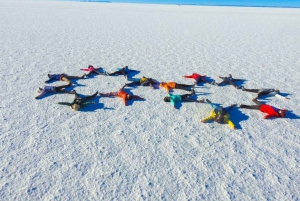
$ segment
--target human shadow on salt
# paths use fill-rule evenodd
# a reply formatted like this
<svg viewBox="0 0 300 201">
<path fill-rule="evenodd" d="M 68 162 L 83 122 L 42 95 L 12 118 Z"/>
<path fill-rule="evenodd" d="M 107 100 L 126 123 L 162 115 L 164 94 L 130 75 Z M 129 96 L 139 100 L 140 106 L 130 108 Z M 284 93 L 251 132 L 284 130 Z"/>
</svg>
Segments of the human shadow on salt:
<svg viewBox="0 0 300 201">
<path fill-rule="evenodd" d="M 142 97 L 138 96 L 140 95 L 134 94 L 127 89 L 125 89 L 123 90 L 131 96 L 137 96 L 141 98 L 132 98 L 131 100 L 127 100 L 127 106 L 129 106 L 133 105 L 134 102 L 141 101 L 145 101 L 146 99 Z M 121 98 L 115 97 L 119 99 Z M 122 98 L 121 101 L 123 101 Z"/>
<path fill-rule="evenodd" d="M 241 125 L 240 127 L 240 122 L 250 119 L 248 118 L 250 117 L 243 113 L 242 112 L 238 107 L 232 107 L 234 108 L 230 109 L 229 114 L 230 114 L 230 118 L 229 118 L 233 123 L 235 125 L 236 129 L 242 129 Z"/>
<path fill-rule="evenodd" d="M 260 95 L 259 97 L 260 101 L 261 99 L 265 101 L 266 101 L 271 99 L 275 96 L 273 95 L 267 94 L 269 95 Z M 285 98 L 289 99 L 289 95 L 292 95 L 289 93 L 283 93 L 281 92 L 279 93 L 281 97 L 282 96 Z"/>
<path fill-rule="evenodd" d="M 284 118 L 295 119 L 300 119 L 300 116 L 292 112 L 294 111 L 290 110 L 292 111 L 288 110 L 286 113 L 286 117 Z"/>
<path fill-rule="evenodd" d="M 95 112 L 100 109 L 107 110 L 116 110 L 113 108 L 108 108 L 104 107 L 104 104 L 102 103 L 100 103 L 100 97 L 98 96 L 88 101 L 93 102 L 95 102 L 95 104 L 89 104 L 82 108 L 80 108 L 80 111 L 83 112 Z"/>
<path fill-rule="evenodd" d="M 132 78 L 136 76 L 136 75 L 140 73 L 141 72 L 137 70 L 133 70 L 129 69 L 131 70 L 127 73 L 127 77 Z"/>
<path fill-rule="evenodd" d="M 204 104 L 200 102 L 187 101 L 183 101 L 181 102 L 175 102 L 175 108 L 173 109 L 177 109 L 179 110 L 182 106 L 182 104 L 192 104 L 190 103 L 195 104 Z M 199 100 L 203 99 L 203 97 L 199 97 L 195 94 L 193 95 L 191 95 L 190 98 L 195 100 Z M 166 102 L 169 104 L 170 104 L 170 102 Z"/>
</svg>

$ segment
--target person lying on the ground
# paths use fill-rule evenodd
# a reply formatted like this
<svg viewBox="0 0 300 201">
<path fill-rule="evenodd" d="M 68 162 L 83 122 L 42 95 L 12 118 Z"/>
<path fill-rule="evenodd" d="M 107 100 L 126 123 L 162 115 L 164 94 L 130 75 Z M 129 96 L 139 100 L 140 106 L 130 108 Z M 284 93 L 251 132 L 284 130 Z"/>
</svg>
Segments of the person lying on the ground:
<svg viewBox="0 0 300 201">
<path fill-rule="evenodd" d="M 126 106 L 128 105 L 127 100 L 137 99 L 140 100 L 145 100 L 145 99 L 139 96 L 135 95 L 131 95 L 124 91 L 124 89 L 125 85 L 117 92 L 101 93 L 99 91 L 99 95 L 104 97 L 108 97 L 113 96 L 122 98 L 123 101 Z"/>
<path fill-rule="evenodd" d="M 189 96 L 191 96 L 195 94 L 195 92 L 193 89 L 192 92 L 190 94 L 178 95 L 172 94 L 168 94 L 168 96 L 163 99 L 166 102 L 171 102 L 172 106 L 176 109 L 176 102 L 192 102 L 203 103 L 204 101 L 204 99 L 201 100 L 193 99 Z"/>
<path fill-rule="evenodd" d="M 252 92 L 257 93 L 257 96 L 254 98 L 258 99 L 260 96 L 267 95 L 274 95 L 276 97 L 284 99 L 290 99 L 286 97 L 285 97 L 281 95 L 280 96 L 280 91 L 277 89 L 246 89 L 243 85 L 242 90 L 243 91 Z"/>
<path fill-rule="evenodd" d="M 133 72 L 135 72 L 135 70 L 132 70 L 127 67 L 129 66 L 126 66 L 122 68 L 118 68 L 118 70 L 112 73 L 107 73 L 105 74 L 110 76 L 115 75 L 124 75 L 124 77 L 127 77 L 127 74 L 132 71 Z"/>
<path fill-rule="evenodd" d="M 192 91 L 191 87 L 193 87 L 196 85 L 193 85 L 179 84 L 175 82 L 161 82 L 159 86 L 165 88 L 168 93 L 170 92 L 170 89 L 180 89 L 188 91 Z"/>
<path fill-rule="evenodd" d="M 38 88 L 38 93 L 40 93 L 39 95 L 34 98 L 37 99 L 41 98 L 44 94 L 49 93 L 67 93 L 72 94 L 73 92 L 65 90 L 65 88 L 69 87 L 73 84 L 69 83 L 68 85 L 56 86 L 44 86 L 44 88 Z"/>
<path fill-rule="evenodd" d="M 237 105 L 238 104 L 234 104 L 229 106 L 225 108 L 224 108 L 221 106 L 215 105 L 217 104 L 211 103 L 211 101 L 207 99 L 205 100 L 214 108 L 211 112 L 209 116 L 200 121 L 204 123 L 210 120 L 214 120 L 216 122 L 221 124 L 224 123 L 228 124 L 231 128 L 236 129 L 235 125 L 233 123 L 229 118 L 230 118 L 229 110 Z"/>
<path fill-rule="evenodd" d="M 210 82 L 206 80 L 206 75 L 202 75 L 195 73 L 191 74 L 193 75 L 186 75 L 182 77 L 187 78 L 193 78 L 195 81 L 195 85 L 197 85 L 201 82 L 212 84 L 212 85 L 216 83 L 214 82 Z"/>
<path fill-rule="evenodd" d="M 238 81 L 242 81 L 242 79 L 233 79 L 231 74 L 229 74 L 228 77 L 224 77 L 218 76 L 219 78 L 223 80 L 222 82 L 218 83 L 215 84 L 218 85 L 218 86 L 224 84 L 230 84 L 234 86 L 234 87 L 238 89 L 239 87 L 233 82 Z"/>
<path fill-rule="evenodd" d="M 99 72 L 99 70 L 103 69 L 102 67 L 96 68 L 91 65 L 89 65 L 88 68 L 84 68 L 79 70 L 87 71 L 88 73 L 84 75 L 86 76 L 90 76 L 91 74 L 106 75 L 108 74 L 104 71 L 105 72 Z"/>
<path fill-rule="evenodd" d="M 92 95 L 81 98 L 80 98 L 75 90 L 70 91 L 75 95 L 75 97 L 72 103 L 66 102 L 58 102 L 58 104 L 71 106 L 72 109 L 76 111 L 77 111 L 81 108 L 89 104 L 95 104 L 95 102 L 88 101 L 96 97 L 98 93 L 98 91 Z"/>
<path fill-rule="evenodd" d="M 240 108 L 244 108 L 251 109 L 260 110 L 262 112 L 268 114 L 263 117 L 265 119 L 267 119 L 272 117 L 277 118 L 285 118 L 286 116 L 287 109 L 279 109 L 273 106 L 266 104 L 263 103 L 258 101 L 257 98 L 254 98 L 252 101 L 257 105 L 246 105 L 242 104 L 241 103 Z"/>
<path fill-rule="evenodd" d="M 64 74 L 48 74 L 49 79 L 46 81 L 45 82 L 45 83 L 49 83 L 51 81 L 56 80 L 68 82 L 68 83 L 72 81 L 69 79 L 84 79 L 84 76 L 86 75 L 78 76 L 70 76 L 66 74 L 62 73 Z"/>
<path fill-rule="evenodd" d="M 157 84 L 157 81 L 153 80 L 155 79 L 144 77 L 144 76 L 141 78 L 132 78 L 128 80 L 132 81 L 131 80 L 133 81 L 130 83 L 126 83 L 125 86 L 149 86 L 153 89 L 155 84 Z"/>
</svg>

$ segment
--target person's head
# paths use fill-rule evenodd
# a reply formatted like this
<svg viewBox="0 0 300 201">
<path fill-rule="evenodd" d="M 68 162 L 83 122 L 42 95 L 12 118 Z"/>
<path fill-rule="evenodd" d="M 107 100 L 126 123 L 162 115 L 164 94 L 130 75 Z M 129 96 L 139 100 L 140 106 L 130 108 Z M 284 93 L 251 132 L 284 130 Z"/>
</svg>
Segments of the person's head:
<svg viewBox="0 0 300 201">
<path fill-rule="evenodd" d="M 163 100 L 166 102 L 170 102 L 170 97 L 165 97 Z"/>
<path fill-rule="evenodd" d="M 286 116 L 287 109 L 280 109 L 278 112 L 281 118 L 285 118 Z"/>
<path fill-rule="evenodd" d="M 167 84 L 165 82 L 161 82 L 160 85 L 162 85 Z"/>
<path fill-rule="evenodd" d="M 132 98 L 132 96 L 128 94 L 127 94 L 126 98 L 127 100 L 131 100 Z"/>
<path fill-rule="evenodd" d="M 42 88 L 38 88 L 37 91 L 39 93 L 41 93 L 43 89 Z"/>
<path fill-rule="evenodd" d="M 89 65 L 88 68 L 93 68 L 93 65 Z"/>
<path fill-rule="evenodd" d="M 51 76 L 51 74 L 46 75 L 50 78 Z"/>
<path fill-rule="evenodd" d="M 279 89 L 275 89 L 275 92 L 280 93 Z"/>
<path fill-rule="evenodd" d="M 76 111 L 77 111 L 81 108 L 80 107 L 78 104 L 75 104 L 71 105 L 71 108 Z"/>
<path fill-rule="evenodd" d="M 228 77 L 232 77 L 232 75 L 230 74 L 228 74 Z"/>
<path fill-rule="evenodd" d="M 217 117 L 216 115 L 215 121 L 218 123 L 223 123 L 223 116 L 222 115 L 218 115 Z"/>
</svg>

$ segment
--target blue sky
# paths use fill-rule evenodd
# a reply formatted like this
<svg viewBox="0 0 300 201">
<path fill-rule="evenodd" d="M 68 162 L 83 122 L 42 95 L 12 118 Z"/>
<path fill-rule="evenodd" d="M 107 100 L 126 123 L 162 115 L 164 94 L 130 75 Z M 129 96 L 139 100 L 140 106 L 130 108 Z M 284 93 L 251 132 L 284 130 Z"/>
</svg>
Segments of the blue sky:
<svg viewBox="0 0 300 201">
<path fill-rule="evenodd" d="M 237 6 L 235 5 L 248 6 L 269 6 L 290 7 L 300 7 L 300 0 L 285 0 L 287 1 L 281 0 L 226 0 L 176 0 L 109 0 L 108 1 L 114 2 L 118 2 L 139 3 L 153 3 L 174 4 L 191 4 L 212 5 L 232 5 Z"/>
</svg>

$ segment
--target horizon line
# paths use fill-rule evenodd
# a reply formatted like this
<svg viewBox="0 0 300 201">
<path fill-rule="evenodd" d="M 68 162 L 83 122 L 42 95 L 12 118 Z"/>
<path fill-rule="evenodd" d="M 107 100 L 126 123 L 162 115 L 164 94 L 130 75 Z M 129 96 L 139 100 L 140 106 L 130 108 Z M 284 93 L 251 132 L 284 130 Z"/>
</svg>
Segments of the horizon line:
<svg viewBox="0 0 300 201">
<path fill-rule="evenodd" d="M 264 5 L 266 6 L 260 5 L 250 5 L 232 4 L 221 4 L 223 5 L 217 4 L 203 4 L 191 3 L 193 4 L 185 3 L 162 3 L 152 2 L 154 3 L 148 2 L 116 2 L 108 0 L 61 0 L 64 1 L 71 1 L 84 2 L 88 2 L 107 3 L 116 3 L 135 4 L 148 4 L 167 5 L 175 5 L 182 6 L 180 5 L 201 6 L 214 6 L 233 7 L 249 7 L 274 8 L 300 8 L 300 6 L 279 6 L 273 5 L 275 6 L 269 5 Z"/>
</svg>

